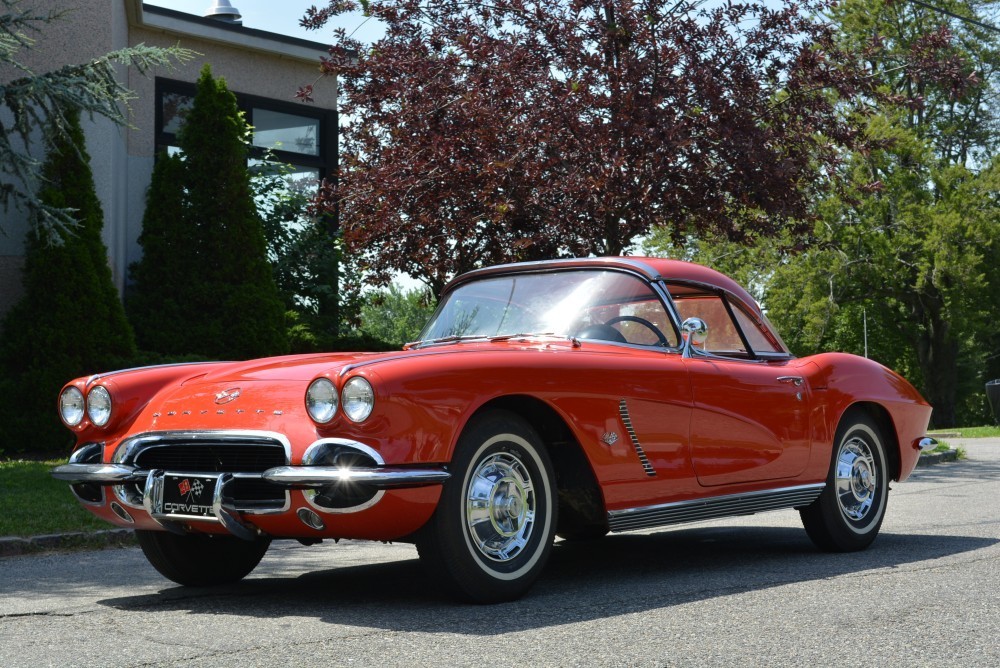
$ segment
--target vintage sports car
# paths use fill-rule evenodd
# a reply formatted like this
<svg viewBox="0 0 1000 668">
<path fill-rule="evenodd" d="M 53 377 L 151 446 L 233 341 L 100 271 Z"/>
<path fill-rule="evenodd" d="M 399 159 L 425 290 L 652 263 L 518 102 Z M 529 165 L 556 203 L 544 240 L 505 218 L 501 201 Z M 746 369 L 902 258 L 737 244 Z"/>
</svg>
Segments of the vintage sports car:
<svg viewBox="0 0 1000 668">
<path fill-rule="evenodd" d="M 146 557 L 165 577 L 187 586 L 237 581 L 253 570 L 275 538 L 313 544 L 329 537 L 414 542 L 429 569 L 458 597 L 479 602 L 511 600 L 526 592 L 545 566 L 555 536 L 573 539 L 775 509 L 797 508 L 809 537 L 824 551 L 862 550 L 874 540 L 886 513 L 889 482 L 908 478 L 922 450 L 935 444 L 924 435 L 932 409 L 905 379 L 872 361 L 836 352 L 795 359 L 749 294 L 732 280 L 704 266 L 655 258 L 594 258 L 497 266 L 467 273 L 450 282 L 420 340 L 397 352 L 299 355 L 241 362 L 171 365 L 94 375 L 69 382 L 58 399 L 61 418 L 78 439 L 69 462 L 52 470 L 93 514 L 120 526 L 133 527 Z"/>
</svg>

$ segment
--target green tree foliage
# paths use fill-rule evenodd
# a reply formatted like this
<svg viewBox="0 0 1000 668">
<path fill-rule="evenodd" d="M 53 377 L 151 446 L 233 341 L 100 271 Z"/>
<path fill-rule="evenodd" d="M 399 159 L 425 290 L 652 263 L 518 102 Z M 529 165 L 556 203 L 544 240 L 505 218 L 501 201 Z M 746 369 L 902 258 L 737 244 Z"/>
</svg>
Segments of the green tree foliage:
<svg viewBox="0 0 1000 668">
<path fill-rule="evenodd" d="M 757 293 L 793 351 L 800 354 L 837 349 L 863 354 L 866 320 L 869 356 L 905 374 L 934 406 L 933 424 L 940 427 L 986 420 L 983 383 L 1000 373 L 996 315 L 1000 310 L 1000 159 L 996 158 L 1000 44 L 997 33 L 912 4 L 867 0 L 848 0 L 834 14 L 844 46 L 866 53 L 872 76 L 880 82 L 880 98 L 846 100 L 840 105 L 846 115 L 878 103 L 864 128 L 873 149 L 848 154 L 840 171 L 842 191 L 818 202 L 816 222 L 808 234 L 746 248 L 710 240 L 691 241 L 680 251 L 722 268 L 756 274 Z M 987 4 L 964 0 L 947 4 L 951 12 L 985 21 L 995 20 Z"/>
<path fill-rule="evenodd" d="M 42 171 L 45 185 L 37 195 L 41 203 L 54 209 L 74 212 L 75 226 L 71 229 L 33 228 L 27 235 L 24 274 L 24 296 L 5 317 L 0 340 L 0 367 L 6 371 L 0 385 L 0 429 L 4 430 L 0 441 L 9 450 L 54 450 L 69 438 L 55 411 L 55 398 L 67 380 L 100 369 L 115 368 L 130 361 L 136 354 L 133 336 L 115 288 L 101 235 L 103 214 L 96 194 L 78 114 L 66 114 L 66 127 L 55 133 Z"/>
<path fill-rule="evenodd" d="M 435 306 L 434 299 L 427 289 L 418 289 L 403 290 L 392 284 L 388 289 L 369 296 L 367 303 L 361 308 L 361 330 L 365 334 L 398 346 L 408 342 L 415 341 L 432 314 Z"/>
<path fill-rule="evenodd" d="M 257 207 L 261 214 L 267 245 L 267 257 L 273 269 L 275 282 L 286 310 L 292 352 L 304 352 L 328 348 L 327 339 L 334 337 L 341 328 L 341 312 L 338 295 L 340 245 L 330 216 L 312 214 L 309 205 L 315 193 L 314 182 L 311 178 L 297 179 L 291 166 L 265 159 L 252 167 L 251 185 Z"/>
<path fill-rule="evenodd" d="M 131 268 L 135 288 L 128 301 L 129 312 L 141 346 L 167 354 L 195 354 L 226 358 L 246 358 L 283 353 L 287 348 L 283 306 L 267 259 L 265 237 L 252 192 L 248 167 L 247 125 L 223 79 L 214 77 L 206 64 L 197 83 L 197 94 L 179 136 L 182 158 L 161 159 L 149 191 L 141 243 L 145 256 Z"/>
<path fill-rule="evenodd" d="M 29 151 L 34 135 L 41 129 L 67 139 L 71 129 L 69 113 L 77 110 L 106 117 L 118 125 L 127 125 L 126 106 L 133 94 L 117 80 L 116 71 L 118 65 L 131 66 L 143 74 L 156 67 L 189 60 L 193 52 L 177 47 L 166 49 L 140 45 L 118 50 L 83 64 L 65 66 L 50 72 L 35 74 L 20 62 L 18 54 L 31 48 L 37 35 L 49 24 L 64 17 L 68 12 L 37 13 L 23 9 L 17 0 L 0 0 L 0 72 L 16 75 L 9 81 L 0 80 L 0 173 L 6 177 L 0 184 L 0 211 L 6 212 L 13 206 L 24 207 L 33 222 L 43 227 L 66 228 L 75 225 L 76 216 L 69 210 L 44 202 L 37 190 L 41 164 Z"/>
</svg>

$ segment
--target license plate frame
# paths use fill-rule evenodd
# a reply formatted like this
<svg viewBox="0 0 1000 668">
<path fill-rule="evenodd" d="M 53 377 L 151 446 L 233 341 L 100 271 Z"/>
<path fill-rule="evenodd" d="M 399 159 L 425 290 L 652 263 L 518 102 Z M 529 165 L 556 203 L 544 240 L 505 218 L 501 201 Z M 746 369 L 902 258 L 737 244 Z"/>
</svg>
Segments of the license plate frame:
<svg viewBox="0 0 1000 668">
<path fill-rule="evenodd" d="M 214 493 L 220 479 L 220 475 L 214 475 L 172 472 L 164 472 L 158 491 L 160 498 L 156 500 L 156 505 L 164 517 L 200 520 L 217 520 L 213 507 Z"/>
</svg>

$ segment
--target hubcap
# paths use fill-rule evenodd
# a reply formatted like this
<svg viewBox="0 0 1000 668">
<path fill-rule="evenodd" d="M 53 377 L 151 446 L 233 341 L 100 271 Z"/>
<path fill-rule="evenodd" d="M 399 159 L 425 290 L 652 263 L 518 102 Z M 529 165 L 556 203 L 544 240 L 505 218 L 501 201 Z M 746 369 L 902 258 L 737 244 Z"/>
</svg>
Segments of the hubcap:
<svg viewBox="0 0 1000 668">
<path fill-rule="evenodd" d="M 492 455 L 480 462 L 471 476 L 466 497 L 466 524 L 473 544 L 482 555 L 494 561 L 505 562 L 517 556 L 529 541 L 533 529 L 536 509 L 536 499 L 533 484 L 527 469 L 521 460 L 513 454 L 505 452 Z"/>
<path fill-rule="evenodd" d="M 863 520 L 869 513 L 878 493 L 878 475 L 874 457 L 870 447 L 863 439 L 857 437 L 844 441 L 839 452 L 835 485 L 841 510 L 848 519 L 854 521 Z"/>
</svg>

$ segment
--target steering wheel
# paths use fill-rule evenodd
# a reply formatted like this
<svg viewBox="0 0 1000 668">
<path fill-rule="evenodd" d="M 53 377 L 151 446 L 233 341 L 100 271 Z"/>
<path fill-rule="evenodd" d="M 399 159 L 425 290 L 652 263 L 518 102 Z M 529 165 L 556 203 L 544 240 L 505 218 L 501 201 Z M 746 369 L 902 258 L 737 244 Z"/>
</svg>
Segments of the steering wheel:
<svg viewBox="0 0 1000 668">
<path fill-rule="evenodd" d="M 629 315 L 620 316 L 614 317 L 604 322 L 604 324 L 609 326 L 621 322 L 634 322 L 644 326 L 653 332 L 656 336 L 660 346 L 668 347 L 669 343 L 666 337 L 660 329 L 653 323 L 641 317 Z"/>
</svg>

